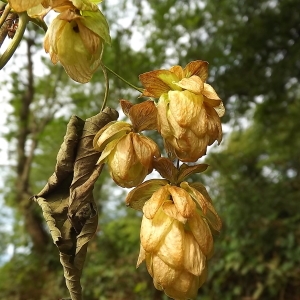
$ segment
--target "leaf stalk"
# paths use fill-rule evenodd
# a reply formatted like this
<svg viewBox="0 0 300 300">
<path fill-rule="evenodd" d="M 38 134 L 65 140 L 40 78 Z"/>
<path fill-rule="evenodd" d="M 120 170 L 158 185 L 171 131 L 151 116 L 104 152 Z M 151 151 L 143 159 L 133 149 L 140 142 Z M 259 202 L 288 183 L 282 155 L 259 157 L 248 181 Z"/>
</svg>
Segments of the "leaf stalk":
<svg viewBox="0 0 300 300">
<path fill-rule="evenodd" d="M 129 82 L 118 74 L 112 70 L 108 67 L 104 65 L 103 65 L 106 69 L 114 75 L 125 83 L 129 86 L 138 91 L 142 93 L 143 93 L 143 89 L 137 87 Z"/>
</svg>

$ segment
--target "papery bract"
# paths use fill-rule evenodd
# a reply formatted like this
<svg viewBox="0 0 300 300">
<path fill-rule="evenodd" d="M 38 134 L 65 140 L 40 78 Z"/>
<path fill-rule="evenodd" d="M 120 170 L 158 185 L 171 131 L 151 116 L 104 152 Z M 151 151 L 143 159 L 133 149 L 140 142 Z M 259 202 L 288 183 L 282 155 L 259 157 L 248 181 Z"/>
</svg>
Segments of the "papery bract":
<svg viewBox="0 0 300 300">
<path fill-rule="evenodd" d="M 72 9 L 67 9 L 61 12 L 51 23 L 45 37 L 44 44 L 45 51 L 49 52 L 51 60 L 55 64 L 60 61 L 67 73 L 72 79 L 81 83 L 85 83 L 89 81 L 94 73 L 100 65 L 103 51 L 104 42 L 110 43 L 109 29 L 105 18 L 97 7 L 97 11 L 91 2 L 90 6 L 86 5 L 79 6 L 85 8 L 89 8 L 92 10 L 85 10 L 80 13 Z"/>
<path fill-rule="evenodd" d="M 133 187 L 141 183 L 144 179 L 153 169 L 153 158 L 161 156 L 157 144 L 149 138 L 136 133 L 123 131 L 123 133 L 120 128 L 121 135 L 115 134 L 115 139 L 106 144 L 105 140 L 102 142 L 105 146 L 101 155 L 97 163 L 100 164 L 106 162 L 109 168 L 110 175 L 117 184 L 123 187 Z M 97 145 L 97 139 L 93 144 Z M 107 129 L 102 133 L 104 134 L 109 129 Z M 106 138 L 110 140 L 109 136 Z M 103 149 L 95 147 L 97 149 Z M 100 135 L 99 139 L 101 139 Z"/>
<path fill-rule="evenodd" d="M 187 162 L 195 162 L 206 153 L 207 147 L 215 141 L 221 142 L 222 138 L 222 130 L 220 121 L 220 117 L 224 114 L 225 110 L 221 100 L 211 86 L 205 82 L 208 75 L 208 63 L 200 60 L 189 63 L 184 69 L 179 66 L 175 66 L 168 70 L 157 70 L 141 74 L 139 78 L 145 87 L 143 95 L 160 98 L 157 106 L 158 114 L 158 130 L 164 139 L 166 148 L 182 161 Z"/>
<path fill-rule="evenodd" d="M 138 267 L 145 260 L 148 271 L 153 278 L 153 282 L 156 288 L 165 292 L 169 297 L 180 300 L 191 299 L 195 299 L 198 290 L 204 282 L 206 278 L 206 262 L 211 256 L 213 248 L 213 240 L 211 231 L 199 204 L 195 199 L 190 192 L 191 187 L 186 183 L 179 187 L 168 184 L 160 187 L 156 184 L 156 188 L 149 200 L 145 202 L 143 209 L 144 214 L 141 226 L 140 236 L 141 240 L 140 253 L 137 264 Z M 135 196 L 131 194 L 128 204 L 136 202 L 136 197 L 141 197 L 140 192 Z M 138 185 L 135 189 L 139 189 Z"/>
<path fill-rule="evenodd" d="M 153 130 L 157 129 L 157 109 L 153 101 L 148 100 L 141 103 L 135 104 L 133 104 L 126 100 L 122 99 L 123 100 L 120 100 L 121 107 L 125 115 L 129 117 L 135 132 L 140 132 L 146 130 Z"/>
</svg>

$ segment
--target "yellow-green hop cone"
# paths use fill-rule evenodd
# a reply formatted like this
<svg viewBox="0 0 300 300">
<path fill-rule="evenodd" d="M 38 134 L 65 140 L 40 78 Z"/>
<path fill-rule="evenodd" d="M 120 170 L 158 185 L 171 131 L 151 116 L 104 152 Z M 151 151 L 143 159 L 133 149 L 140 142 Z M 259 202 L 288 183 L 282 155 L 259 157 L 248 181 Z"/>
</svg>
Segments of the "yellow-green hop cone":
<svg viewBox="0 0 300 300">
<path fill-rule="evenodd" d="M 88 82 L 101 63 L 101 59 L 103 51 L 104 42 L 110 43 L 109 28 L 104 16 L 99 9 L 95 10 L 95 6 L 82 5 L 85 3 L 80 3 L 82 7 L 92 9 L 90 10 L 83 10 L 79 12 L 77 8 L 69 8 L 61 12 L 51 23 L 45 37 L 44 44 L 45 51 L 49 53 L 52 61 L 55 65 L 59 61 L 63 66 L 70 77 L 77 82 L 84 83 Z"/>
<path fill-rule="evenodd" d="M 101 129 L 94 139 L 94 146 L 96 150 L 103 151 L 98 161 L 98 164 L 107 163 L 111 177 L 120 186 L 129 188 L 136 186 L 142 182 L 145 178 L 153 169 L 153 157 L 160 157 L 160 152 L 155 142 L 149 138 L 138 133 L 132 132 L 133 126 L 125 122 L 120 121 L 118 122 L 111 122 Z"/>
<path fill-rule="evenodd" d="M 183 188 L 167 184 L 157 189 L 143 207 L 144 216 L 142 221 L 140 234 L 141 240 L 140 255 L 137 263 L 138 267 L 142 261 L 145 260 L 149 272 L 153 279 L 154 284 L 157 289 L 162 290 L 170 297 L 178 300 L 195 299 L 198 290 L 202 285 L 206 278 L 206 261 L 211 256 L 213 249 L 213 240 L 210 228 L 205 218 L 206 210 L 204 213 L 198 202 L 190 192 Z M 205 205 L 206 199 L 201 202 L 202 207 L 206 209 Z M 192 188 L 183 184 L 183 187 Z M 131 201 L 136 201 L 133 196 Z"/>
<path fill-rule="evenodd" d="M 222 131 L 220 118 L 224 113 L 224 108 L 221 100 L 211 86 L 205 82 L 208 75 L 208 63 L 200 60 L 189 63 L 184 69 L 179 66 L 174 66 L 169 70 L 160 70 L 148 72 L 140 75 L 140 80 L 146 88 L 143 94 L 145 96 L 159 97 L 159 101 L 157 107 L 158 119 L 158 130 L 165 140 L 166 148 L 170 150 L 183 162 L 195 162 L 206 153 L 207 147 L 215 141 L 221 142 L 222 138 Z"/>
<path fill-rule="evenodd" d="M 131 119 L 132 125 L 126 122 L 120 121 L 111 122 L 102 128 L 96 135 L 94 139 L 94 148 L 98 151 L 103 151 L 99 159 L 98 164 L 106 162 L 109 168 L 110 174 L 114 181 L 120 186 L 129 188 L 139 185 L 153 169 L 153 159 L 160 157 L 160 152 L 156 143 L 149 138 L 139 133 L 144 130 L 152 130 L 156 128 L 156 107 L 153 101 L 146 101 L 135 105 L 124 99 L 120 101 L 122 109 L 126 115 Z"/>
</svg>

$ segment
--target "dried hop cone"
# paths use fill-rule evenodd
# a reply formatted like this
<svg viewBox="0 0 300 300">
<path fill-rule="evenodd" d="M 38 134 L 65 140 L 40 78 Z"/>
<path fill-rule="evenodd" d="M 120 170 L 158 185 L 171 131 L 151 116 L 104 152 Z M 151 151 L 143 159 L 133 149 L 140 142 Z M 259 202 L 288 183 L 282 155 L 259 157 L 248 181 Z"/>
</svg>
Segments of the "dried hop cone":
<svg viewBox="0 0 300 300">
<path fill-rule="evenodd" d="M 97 134 L 94 139 L 94 148 L 99 151 L 103 151 L 97 163 L 100 164 L 106 162 L 109 168 L 110 175 L 117 184 L 123 187 L 129 188 L 140 184 L 153 169 L 153 157 L 160 157 L 160 152 L 156 143 L 149 138 L 139 133 L 141 131 L 145 129 L 153 128 L 153 122 L 148 120 L 156 119 L 156 109 L 154 103 L 150 101 L 135 105 L 131 105 L 130 102 L 124 100 L 122 103 L 123 108 L 132 121 L 132 125 L 126 122 L 120 121 L 115 121 L 111 122 L 102 128 Z"/>
<path fill-rule="evenodd" d="M 68 75 L 74 80 L 83 83 L 88 82 L 100 64 L 103 51 L 103 46 L 105 42 L 110 44 L 109 28 L 105 18 L 96 4 L 86 0 L 71 0 L 62 2 L 60 6 L 55 5 L 54 9 L 60 13 L 51 23 L 44 39 L 44 47 L 46 52 L 50 54 L 51 60 L 55 64 L 59 61 L 63 66 Z"/>
<path fill-rule="evenodd" d="M 205 82 L 208 76 L 208 63 L 204 61 L 198 60 L 189 63 L 184 69 L 180 66 L 174 66 L 169 70 L 158 70 L 145 73 L 140 75 L 140 80 L 146 88 L 143 95 L 153 97 L 160 98 L 157 106 L 158 114 L 158 130 L 164 139 L 166 148 L 184 162 L 195 162 L 206 153 L 207 147 L 215 141 L 221 142 L 222 138 L 222 131 L 220 117 L 224 115 L 225 110 L 221 100 L 213 88 Z"/>
<path fill-rule="evenodd" d="M 221 229 L 221 221 L 215 210 L 203 185 L 199 183 L 193 185 L 186 182 L 182 182 L 179 187 L 168 184 L 162 185 L 162 180 L 150 180 L 135 188 L 129 194 L 126 201 L 128 205 L 133 207 L 139 203 L 143 193 L 143 191 L 157 189 L 143 207 L 144 216 L 142 221 L 140 234 L 141 240 L 140 252 L 137 264 L 138 267 L 144 259 L 148 270 L 153 279 L 154 284 L 157 289 L 162 290 L 170 297 L 178 300 L 195 299 L 198 290 L 205 281 L 207 272 L 207 260 L 211 257 L 213 250 L 213 239 L 211 228 L 218 231 Z"/>
</svg>

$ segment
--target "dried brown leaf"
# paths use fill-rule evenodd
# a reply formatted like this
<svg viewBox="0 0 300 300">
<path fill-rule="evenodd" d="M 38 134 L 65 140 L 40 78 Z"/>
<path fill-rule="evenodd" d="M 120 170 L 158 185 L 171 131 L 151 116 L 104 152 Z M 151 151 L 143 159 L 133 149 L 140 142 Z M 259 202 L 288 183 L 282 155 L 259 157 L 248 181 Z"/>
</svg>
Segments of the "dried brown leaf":
<svg viewBox="0 0 300 300">
<path fill-rule="evenodd" d="M 64 141 L 61 146 L 58 152 L 57 157 L 57 163 L 55 167 L 55 170 L 51 177 L 49 178 L 47 183 L 43 189 L 36 195 L 42 197 L 43 197 L 49 193 L 54 189 L 57 189 L 57 186 L 62 183 L 63 179 L 69 175 L 73 173 L 76 154 L 77 148 L 78 143 L 83 130 L 84 122 L 83 120 L 76 116 L 72 116 L 67 126 L 66 133 L 64 137 Z"/>
<path fill-rule="evenodd" d="M 102 170 L 102 166 L 97 166 L 96 163 L 101 153 L 93 149 L 93 138 L 98 131 L 109 122 L 117 119 L 118 114 L 114 109 L 106 108 L 103 112 L 86 120 L 85 122 L 77 117 L 72 117 L 68 125 L 64 141 L 57 156 L 57 162 L 54 173 L 49 179 L 46 185 L 40 193 L 32 198 L 42 207 L 44 217 L 48 226 L 52 237 L 60 252 L 60 260 L 63 266 L 66 283 L 70 293 L 72 300 L 82 300 L 82 295 L 80 281 L 81 274 L 85 259 L 88 243 L 96 231 L 98 223 L 98 217 L 97 208 L 93 198 L 93 191 L 94 185 Z"/>
<path fill-rule="evenodd" d="M 162 177 L 167 179 L 168 180 L 172 183 L 176 183 L 177 176 L 178 172 L 177 168 L 176 168 L 171 160 L 167 158 L 163 157 L 158 157 L 160 158 L 155 158 L 153 161 L 153 166 L 159 173 Z"/>
<path fill-rule="evenodd" d="M 107 107 L 104 111 L 86 120 L 84 125 L 83 132 L 78 145 L 77 155 L 75 159 L 73 180 L 70 189 L 69 210 L 68 215 L 76 231 L 79 233 L 82 227 L 82 221 L 78 217 L 79 211 L 85 204 L 94 202 L 93 201 L 92 191 L 95 183 L 102 170 L 96 165 L 101 153 L 93 149 L 93 141 L 94 137 L 99 130 L 108 123 L 118 118 L 118 113 L 114 110 Z"/>
<path fill-rule="evenodd" d="M 189 165 L 185 164 L 186 163 L 182 164 L 179 170 L 178 178 L 178 182 L 182 182 L 187 177 L 193 174 L 204 172 L 208 167 L 210 165 L 206 164 L 199 164 L 191 166 L 188 166 Z"/>
</svg>

